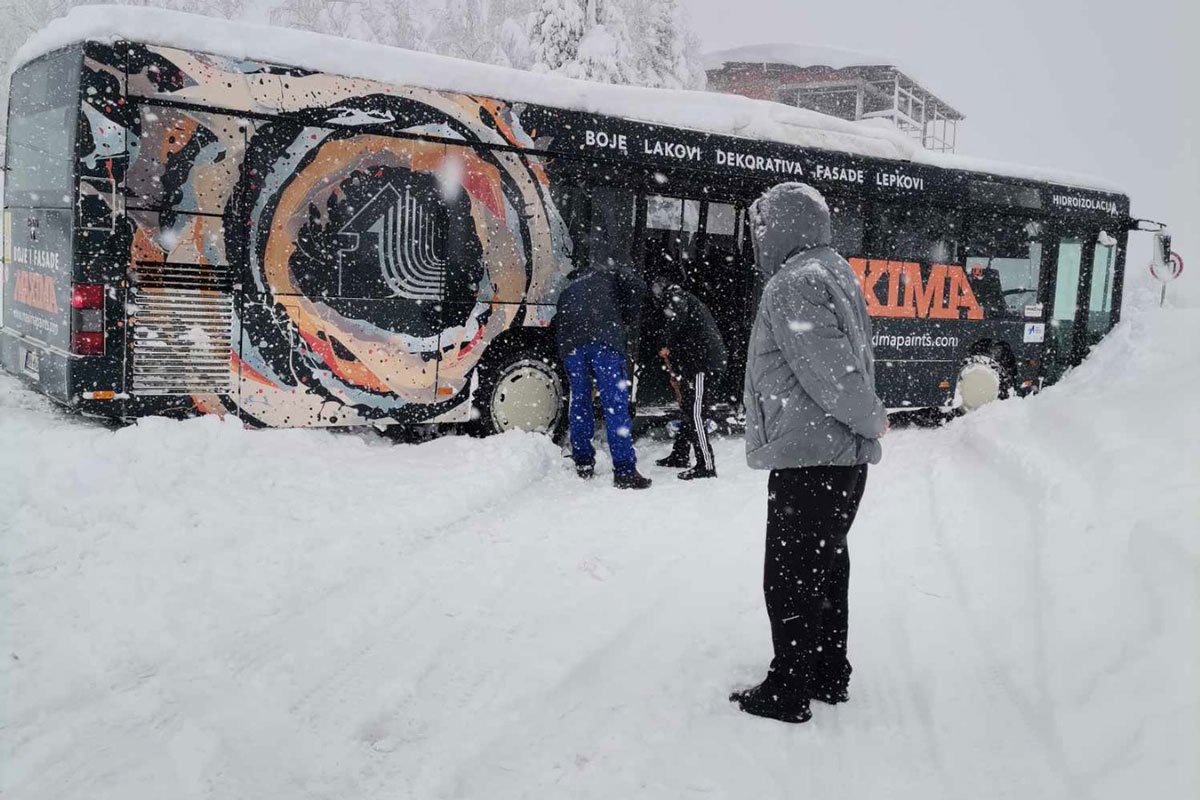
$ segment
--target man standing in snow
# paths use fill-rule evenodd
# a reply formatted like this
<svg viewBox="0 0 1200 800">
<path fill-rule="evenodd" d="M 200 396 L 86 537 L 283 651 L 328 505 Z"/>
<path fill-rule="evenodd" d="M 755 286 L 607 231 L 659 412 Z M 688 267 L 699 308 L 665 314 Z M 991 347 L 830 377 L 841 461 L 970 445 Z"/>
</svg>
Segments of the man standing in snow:
<svg viewBox="0 0 1200 800">
<path fill-rule="evenodd" d="M 881 458 L 880 440 L 887 428 L 886 410 L 875 392 L 871 326 L 860 287 L 848 263 L 831 248 L 831 218 L 823 197 L 809 185 L 790 183 L 773 187 L 751 207 L 757 268 L 767 280 L 751 335 L 745 383 L 747 461 L 752 468 L 770 470 L 764 577 L 764 592 L 775 654 L 766 679 L 758 686 L 732 694 L 730 699 L 747 713 L 789 722 L 803 722 L 811 718 L 810 698 L 833 704 L 847 700 L 851 668 L 847 656 L 849 558 L 846 538 L 864 491 L 868 466 Z"/>
<path fill-rule="evenodd" d="M 671 453 L 656 462 L 659 466 L 686 468 L 690 466 L 690 452 L 694 449 L 697 465 L 677 475 L 684 480 L 716 477 L 715 463 L 704 417 L 706 387 L 714 384 L 724 372 L 727 364 L 727 352 L 718 327 L 710 311 L 700 299 L 677 284 L 667 285 L 657 281 L 654 286 L 654 296 L 661 306 L 665 322 L 659 354 L 665 361 L 680 392 L 681 425 Z"/>
<path fill-rule="evenodd" d="M 629 403 L 630 385 L 627 356 L 636 342 L 640 320 L 641 307 L 646 291 L 644 282 L 630 269 L 604 263 L 598 267 L 581 268 L 570 275 L 571 280 L 558 299 L 555 327 L 559 350 L 568 374 L 570 386 L 570 443 L 578 475 L 589 480 L 594 474 L 595 452 L 592 440 L 594 434 L 593 379 L 598 390 L 604 414 L 607 438 L 614 468 L 614 486 L 624 489 L 646 489 L 652 482 L 637 471 Z"/>
</svg>

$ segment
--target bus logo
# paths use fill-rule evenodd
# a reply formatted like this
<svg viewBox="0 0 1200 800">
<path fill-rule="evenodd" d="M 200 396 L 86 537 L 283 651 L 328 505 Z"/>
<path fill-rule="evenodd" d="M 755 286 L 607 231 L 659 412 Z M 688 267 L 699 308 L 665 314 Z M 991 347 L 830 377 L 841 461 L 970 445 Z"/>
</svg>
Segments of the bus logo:
<svg viewBox="0 0 1200 800">
<path fill-rule="evenodd" d="M 18 303 L 50 313 L 57 314 L 59 310 L 55 288 L 55 282 L 51 276 L 45 275 L 24 270 L 15 270 L 14 300 Z"/>
<path fill-rule="evenodd" d="M 849 262 L 862 288 L 869 315 L 876 317 L 938 319 L 963 319 L 979 320 L 984 318 L 983 310 L 976 298 L 963 267 L 958 265 L 935 264 L 930 267 L 928 277 L 924 279 L 919 263 L 857 258 L 851 258 Z"/>
<path fill-rule="evenodd" d="M 349 238 L 349 245 L 338 253 L 346 269 L 345 258 L 359 255 L 363 233 L 373 235 L 381 277 L 396 296 L 419 301 L 440 299 L 442 284 L 442 275 L 447 264 L 445 211 L 429 192 L 413 193 L 411 185 L 405 185 L 402 192 L 389 182 L 353 217 L 339 230 L 339 235 Z"/>
</svg>

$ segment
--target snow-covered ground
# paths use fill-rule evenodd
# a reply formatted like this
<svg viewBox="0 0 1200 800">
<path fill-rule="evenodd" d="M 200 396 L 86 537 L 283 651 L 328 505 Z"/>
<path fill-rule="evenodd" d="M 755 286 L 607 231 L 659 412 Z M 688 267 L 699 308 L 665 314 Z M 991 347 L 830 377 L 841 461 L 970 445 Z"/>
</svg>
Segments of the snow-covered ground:
<svg viewBox="0 0 1200 800">
<path fill-rule="evenodd" d="M 766 476 L 746 470 L 736 439 L 719 444 L 720 481 L 683 485 L 662 469 L 651 492 L 629 494 L 576 480 L 556 448 L 538 435 L 444 439 L 415 447 L 316 431 L 249 431 L 216 420 L 150 421 L 115 432 L 59 414 L 6 376 L 0 382 L 0 795 L 16 800 L 246 798 L 799 798 L 1193 798 L 1200 787 L 1200 464 L 1196 398 L 1200 393 L 1200 308 L 1133 311 L 1086 365 L 1037 398 L 998 404 L 940 429 L 891 433 L 852 536 L 852 702 L 836 709 L 817 704 L 812 723 L 792 727 L 739 714 L 725 699 L 729 689 L 761 678 L 770 642 L 759 590 Z M 664 445 L 644 444 L 647 463 Z"/>
</svg>

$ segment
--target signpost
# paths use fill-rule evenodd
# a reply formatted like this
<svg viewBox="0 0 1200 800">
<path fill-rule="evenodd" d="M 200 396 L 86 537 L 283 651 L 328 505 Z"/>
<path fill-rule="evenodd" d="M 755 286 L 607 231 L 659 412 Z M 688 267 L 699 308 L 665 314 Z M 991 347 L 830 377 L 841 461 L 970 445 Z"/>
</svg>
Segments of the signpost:
<svg viewBox="0 0 1200 800">
<path fill-rule="evenodd" d="M 1155 235 L 1154 257 L 1149 265 L 1149 269 L 1153 277 L 1162 283 L 1162 288 L 1160 296 L 1160 308 L 1165 302 L 1166 285 L 1180 276 L 1184 268 L 1184 263 L 1182 257 L 1170 249 L 1171 243 L 1171 236 L 1160 233 Z"/>
</svg>

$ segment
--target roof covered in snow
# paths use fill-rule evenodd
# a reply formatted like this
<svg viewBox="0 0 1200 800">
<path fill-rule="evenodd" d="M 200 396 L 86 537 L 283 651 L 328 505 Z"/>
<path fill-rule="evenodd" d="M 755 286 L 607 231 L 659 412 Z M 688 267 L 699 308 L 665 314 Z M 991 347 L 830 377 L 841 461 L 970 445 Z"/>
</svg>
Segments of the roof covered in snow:
<svg viewBox="0 0 1200 800">
<path fill-rule="evenodd" d="M 145 7 L 91 5 L 76 8 L 37 33 L 13 56 L 10 71 L 44 54 L 76 42 L 129 40 L 237 58 L 252 59 L 351 77 L 464 93 L 624 118 L 654 124 L 817 149 L 963 169 L 1114 192 L 1121 191 L 1103 181 L 1062 172 L 951 157 L 927 152 L 914 140 L 894 129 L 844 120 L 800 108 L 733 95 L 602 84 L 518 70 L 299 30 L 232 21 Z"/>
<path fill-rule="evenodd" d="M 702 63 L 706 70 L 718 69 L 727 64 L 739 63 L 750 64 L 783 64 L 800 67 L 822 66 L 838 69 L 866 66 L 896 66 L 895 61 L 881 56 L 850 50 L 821 46 L 790 43 L 767 43 L 748 45 L 707 53 L 702 56 Z"/>
</svg>

